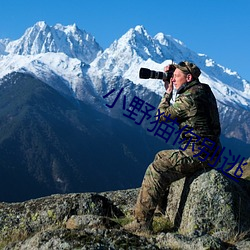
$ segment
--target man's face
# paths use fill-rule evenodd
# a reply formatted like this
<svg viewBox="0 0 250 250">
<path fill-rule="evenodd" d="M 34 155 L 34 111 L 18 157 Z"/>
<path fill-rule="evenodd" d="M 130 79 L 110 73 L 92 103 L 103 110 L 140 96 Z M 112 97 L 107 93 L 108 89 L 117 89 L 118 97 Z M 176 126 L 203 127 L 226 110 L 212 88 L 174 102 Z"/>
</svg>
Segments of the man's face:
<svg viewBox="0 0 250 250">
<path fill-rule="evenodd" d="M 187 75 L 184 74 L 180 69 L 176 68 L 174 72 L 172 81 L 174 86 L 177 90 L 184 84 L 187 82 Z"/>
</svg>

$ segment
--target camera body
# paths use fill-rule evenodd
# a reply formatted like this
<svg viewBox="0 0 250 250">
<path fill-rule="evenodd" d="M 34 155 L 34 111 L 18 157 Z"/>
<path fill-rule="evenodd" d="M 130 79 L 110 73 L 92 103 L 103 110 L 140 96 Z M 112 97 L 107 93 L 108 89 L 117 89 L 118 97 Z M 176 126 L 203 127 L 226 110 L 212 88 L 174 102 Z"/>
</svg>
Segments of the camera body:
<svg viewBox="0 0 250 250">
<path fill-rule="evenodd" d="M 171 78 L 173 75 L 174 71 L 176 67 L 172 64 L 169 66 L 169 70 L 166 72 L 162 72 L 151 70 L 147 68 L 140 68 L 139 75 L 140 78 L 143 79 L 150 79 L 148 78 L 154 79 L 158 79 L 167 80 L 169 82 Z"/>
</svg>

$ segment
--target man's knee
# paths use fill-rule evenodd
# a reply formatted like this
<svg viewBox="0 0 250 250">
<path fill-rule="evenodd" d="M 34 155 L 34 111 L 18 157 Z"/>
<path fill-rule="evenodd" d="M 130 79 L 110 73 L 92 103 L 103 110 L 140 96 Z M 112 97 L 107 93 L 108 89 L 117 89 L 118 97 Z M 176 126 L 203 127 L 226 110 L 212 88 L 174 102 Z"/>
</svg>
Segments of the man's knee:
<svg viewBox="0 0 250 250">
<path fill-rule="evenodd" d="M 161 150 L 163 151 L 159 151 L 155 156 L 154 161 L 161 160 L 159 159 L 169 158 L 173 152 L 172 151 L 174 150 Z"/>
</svg>

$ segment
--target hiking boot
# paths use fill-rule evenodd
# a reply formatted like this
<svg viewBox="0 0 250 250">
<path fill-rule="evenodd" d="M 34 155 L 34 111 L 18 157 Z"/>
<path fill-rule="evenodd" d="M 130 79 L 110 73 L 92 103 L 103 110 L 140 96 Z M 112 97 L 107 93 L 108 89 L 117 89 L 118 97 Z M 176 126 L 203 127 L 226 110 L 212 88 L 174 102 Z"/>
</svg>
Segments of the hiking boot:
<svg viewBox="0 0 250 250">
<path fill-rule="evenodd" d="M 152 232 L 152 227 L 151 223 L 143 221 L 144 222 L 140 222 L 135 219 L 135 220 L 128 224 L 124 226 L 124 229 L 130 232 L 139 232 L 151 234 Z"/>
</svg>

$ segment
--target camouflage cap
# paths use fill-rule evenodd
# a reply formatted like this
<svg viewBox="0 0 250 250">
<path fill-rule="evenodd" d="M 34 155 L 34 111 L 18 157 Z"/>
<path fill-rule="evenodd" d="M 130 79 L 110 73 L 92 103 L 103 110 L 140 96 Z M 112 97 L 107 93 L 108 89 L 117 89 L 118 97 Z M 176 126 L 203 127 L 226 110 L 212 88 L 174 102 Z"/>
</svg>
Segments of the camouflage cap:
<svg viewBox="0 0 250 250">
<path fill-rule="evenodd" d="M 176 67 L 177 68 L 184 72 L 184 73 L 191 74 L 196 80 L 200 76 L 201 72 L 199 68 L 193 63 L 187 61 L 183 61 L 183 62 L 178 63 L 180 64 L 175 65 Z"/>
</svg>

